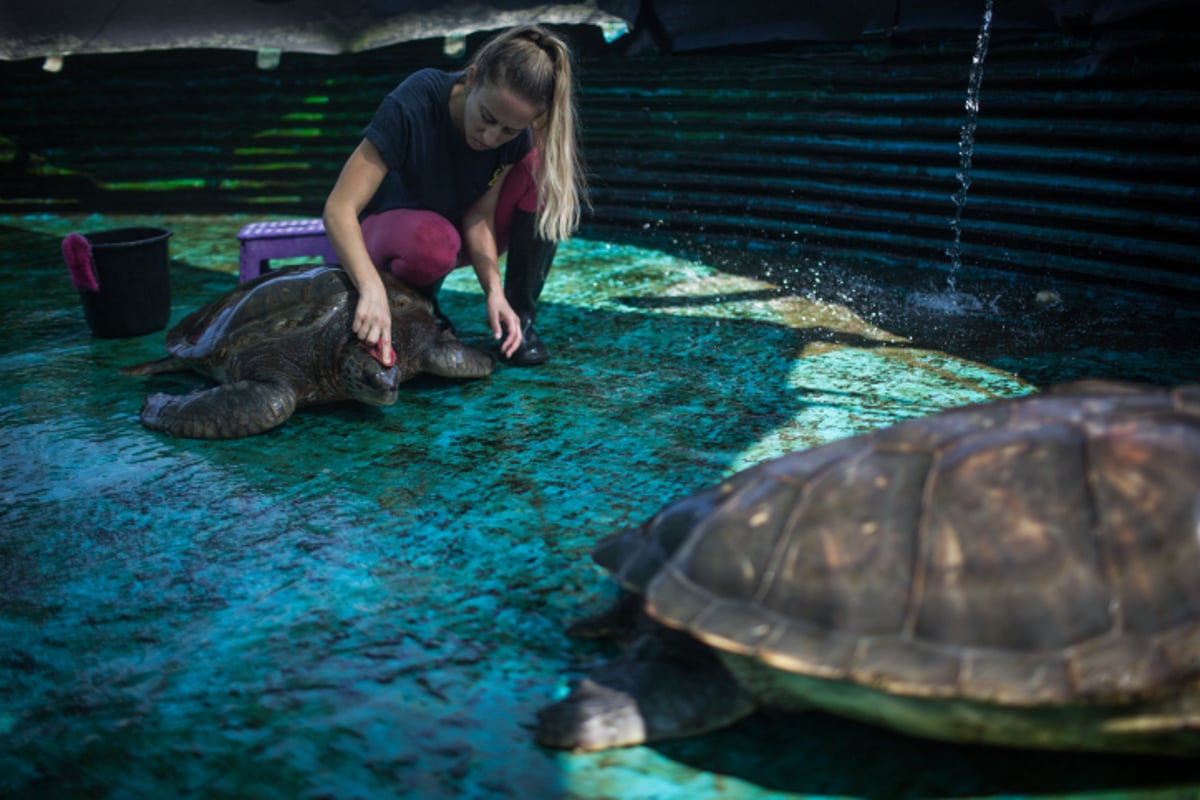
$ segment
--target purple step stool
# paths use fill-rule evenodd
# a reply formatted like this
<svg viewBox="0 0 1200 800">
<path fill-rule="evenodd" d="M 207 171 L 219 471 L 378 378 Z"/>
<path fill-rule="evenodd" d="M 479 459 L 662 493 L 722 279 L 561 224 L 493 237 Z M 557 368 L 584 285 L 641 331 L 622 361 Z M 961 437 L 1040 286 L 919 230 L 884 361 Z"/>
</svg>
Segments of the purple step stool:
<svg viewBox="0 0 1200 800">
<path fill-rule="evenodd" d="M 323 257 L 327 263 L 338 263 L 338 259 L 326 236 L 322 220 L 317 217 L 294 220 L 257 222 L 248 224 L 237 234 L 240 244 L 239 282 L 244 282 L 269 272 L 269 262 L 273 259 L 313 256 Z"/>
</svg>

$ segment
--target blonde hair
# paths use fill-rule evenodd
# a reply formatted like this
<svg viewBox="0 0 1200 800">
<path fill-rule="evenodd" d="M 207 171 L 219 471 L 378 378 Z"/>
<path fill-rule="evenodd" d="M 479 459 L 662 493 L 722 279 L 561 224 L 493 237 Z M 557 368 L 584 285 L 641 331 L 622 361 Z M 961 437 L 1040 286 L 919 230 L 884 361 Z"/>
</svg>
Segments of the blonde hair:
<svg viewBox="0 0 1200 800">
<path fill-rule="evenodd" d="M 546 119 L 534 127 L 534 143 L 539 152 L 536 180 L 539 210 L 536 233 L 543 239 L 557 241 L 566 240 L 579 224 L 582 205 L 587 203 L 584 171 L 576 136 L 577 120 L 570 52 L 563 39 L 538 24 L 513 27 L 491 39 L 477 54 L 472 62 L 477 80 L 512 91 L 543 111 Z"/>
</svg>

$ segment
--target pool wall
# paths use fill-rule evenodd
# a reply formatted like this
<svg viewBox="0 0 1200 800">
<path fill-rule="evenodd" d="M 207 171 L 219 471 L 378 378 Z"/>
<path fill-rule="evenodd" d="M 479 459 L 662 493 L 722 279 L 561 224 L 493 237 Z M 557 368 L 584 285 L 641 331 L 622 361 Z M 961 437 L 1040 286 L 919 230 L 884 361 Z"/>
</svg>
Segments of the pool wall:
<svg viewBox="0 0 1200 800">
<path fill-rule="evenodd" d="M 585 235 L 639 241 L 667 249 L 732 246 L 785 254 L 795 263 L 858 263 L 890 268 L 947 268 L 967 83 L 976 34 L 970 29 L 833 42 L 796 42 L 664 52 L 633 39 L 606 44 L 595 27 L 567 29 L 578 51 L 584 147 L 592 177 L 594 206 L 585 221 Z M 35 59 L 0 64 L 0 165 L 5 183 L 0 212 L 133 213 L 152 211 L 314 215 L 379 100 L 403 75 L 422 66 L 461 67 L 464 61 L 443 54 L 441 39 L 410 42 L 361 53 L 330 56 L 285 53 L 276 70 L 259 70 L 249 51 L 181 50 L 68 57 L 60 73 L 47 73 Z M 1200 260 L 1200 84 L 1192 32 L 1180 28 L 1035 32 L 995 29 L 984 67 L 970 184 L 961 220 L 961 260 L 980 266 L 1196 293 Z"/>
</svg>

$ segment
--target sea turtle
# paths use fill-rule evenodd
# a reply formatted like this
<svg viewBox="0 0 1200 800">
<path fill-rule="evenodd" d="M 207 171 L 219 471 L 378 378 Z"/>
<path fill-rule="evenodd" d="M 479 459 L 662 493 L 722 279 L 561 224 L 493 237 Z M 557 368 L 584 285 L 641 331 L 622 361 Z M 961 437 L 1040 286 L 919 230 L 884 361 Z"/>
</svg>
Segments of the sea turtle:
<svg viewBox="0 0 1200 800">
<path fill-rule="evenodd" d="M 545 746 L 596 750 L 702 733 L 731 723 L 759 707 L 790 710 L 816 708 L 923 736 L 955 741 L 1031 747 L 1200 755 L 1200 385 L 1166 388 L 1088 380 L 1017 398 L 962 407 L 770 460 L 667 506 L 644 524 L 599 541 L 592 558 L 615 575 L 641 617 L 637 637 L 622 656 L 595 669 L 563 699 L 539 711 L 537 738 Z"/>
<path fill-rule="evenodd" d="M 167 357 L 122 369 L 122 374 L 143 375 L 172 371 L 194 370 L 216 381 L 219 385 L 185 395 L 151 394 L 145 399 L 140 416 L 144 426 L 173 436 L 208 439 L 238 438 L 265 432 L 285 422 L 298 407 L 350 399 L 380 407 L 396 402 L 399 384 L 422 372 L 457 378 L 479 378 L 491 373 L 495 360 L 439 330 L 430 303 L 389 275 L 383 276 L 392 309 L 392 343 L 396 361 L 387 367 L 361 345 L 351 328 L 358 294 L 341 267 L 300 265 L 279 269 L 242 284 L 181 319 L 166 335 Z"/>
</svg>

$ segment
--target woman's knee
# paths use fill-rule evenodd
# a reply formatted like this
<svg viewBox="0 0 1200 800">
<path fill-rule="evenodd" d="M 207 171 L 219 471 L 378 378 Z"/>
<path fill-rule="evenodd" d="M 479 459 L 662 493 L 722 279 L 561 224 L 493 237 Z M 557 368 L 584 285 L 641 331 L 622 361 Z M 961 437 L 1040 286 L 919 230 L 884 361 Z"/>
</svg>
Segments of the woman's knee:
<svg viewBox="0 0 1200 800">
<path fill-rule="evenodd" d="M 428 218 L 417 223 L 412 233 L 414 260 L 427 264 L 434 269 L 444 269 L 443 275 L 455 267 L 462 244 L 460 235 L 456 227 L 440 215 L 430 214 Z"/>
<path fill-rule="evenodd" d="M 538 198 L 536 180 L 539 163 L 539 151 L 535 148 L 526 154 L 524 158 L 513 167 L 512 173 L 506 180 L 506 189 L 511 187 L 512 205 L 521 210 L 532 212 L 538 211 Z"/>
<path fill-rule="evenodd" d="M 510 239 L 511 227 L 514 214 L 517 210 L 535 214 L 538 210 L 538 199 L 536 181 L 536 173 L 538 166 L 538 151 L 534 148 L 522 160 L 512 167 L 505 179 L 497 205 L 494 218 L 498 252 L 506 252 Z"/>
<path fill-rule="evenodd" d="M 369 217 L 362 222 L 369 253 L 377 268 L 387 271 L 409 284 L 418 287 L 430 284 L 446 275 L 457 266 L 461 243 L 461 237 L 455 226 L 442 216 L 433 212 L 407 209 L 397 209 Z"/>
</svg>

